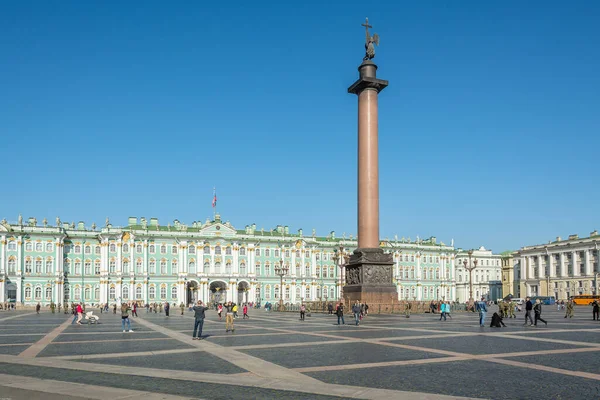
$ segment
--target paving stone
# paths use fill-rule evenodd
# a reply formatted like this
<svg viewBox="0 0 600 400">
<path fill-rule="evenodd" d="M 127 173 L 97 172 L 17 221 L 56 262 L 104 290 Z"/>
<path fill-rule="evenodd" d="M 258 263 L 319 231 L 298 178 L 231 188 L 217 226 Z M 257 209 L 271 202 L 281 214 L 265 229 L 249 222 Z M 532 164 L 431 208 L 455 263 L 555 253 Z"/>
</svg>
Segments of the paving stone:
<svg viewBox="0 0 600 400">
<path fill-rule="evenodd" d="M 100 342 L 93 344 L 88 343 L 80 344 L 75 343 L 61 344 L 49 344 L 39 355 L 39 357 L 96 354 L 108 353 L 131 352 L 179 349 L 193 348 L 176 340 L 168 339 L 162 340 L 138 341 L 126 340 L 115 342 L 104 343 Z M 127 333 L 130 335 L 135 335 L 135 333 Z"/>
<path fill-rule="evenodd" d="M 44 337 L 44 334 L 28 335 L 15 335 L 8 336 L 0 336 L 0 344 L 33 343 L 37 342 L 39 340 Z"/>
<path fill-rule="evenodd" d="M 481 361 L 459 361 L 440 364 L 430 364 L 372 368 L 360 370 L 347 370 L 305 373 L 307 375 L 328 383 L 360 386 L 417 392 L 438 393 L 453 396 L 461 396 L 499 400 L 530 399 L 547 399 L 586 400 L 598 398 L 598 381 L 584 378 L 573 377 L 525 368 L 521 368 Z"/>
<path fill-rule="evenodd" d="M 376 338 L 398 337 L 409 336 L 421 336 L 426 334 L 429 335 L 429 333 L 421 332 L 422 331 L 383 329 L 379 330 L 371 329 L 365 329 L 363 330 L 347 331 L 341 330 L 337 332 L 330 332 L 329 334 L 351 338 L 359 338 L 363 339 Z"/>
<path fill-rule="evenodd" d="M 590 373 L 599 374 L 600 370 L 599 366 L 600 352 L 595 351 L 593 352 L 583 352 L 575 354 L 553 354 L 515 357 L 506 358 L 509 360 L 542 365 L 550 367 Z M 598 395 L 594 398 L 600 398 Z"/>
<path fill-rule="evenodd" d="M 158 332 L 147 331 L 131 333 L 124 333 L 121 331 L 116 332 L 110 332 L 94 334 L 71 333 L 67 334 L 61 334 L 54 339 L 52 343 L 61 342 L 69 342 L 92 341 L 115 340 L 135 340 L 151 338 L 168 338 L 168 336 Z"/>
<path fill-rule="evenodd" d="M 303 342 L 322 342 L 334 340 L 334 339 L 312 336 L 292 334 L 288 335 L 257 336 L 248 336 L 238 335 L 236 331 L 235 333 L 229 333 L 229 337 L 208 338 L 209 341 L 226 347 L 235 346 L 257 345 L 266 344 L 288 343 Z M 226 334 L 224 330 L 222 334 Z"/>
<path fill-rule="evenodd" d="M 11 355 L 17 355 L 19 354 L 31 346 L 32 345 L 17 345 L 13 346 L 0 346 L 0 354 Z M 32 341 L 32 344 L 36 342 Z"/>
<path fill-rule="evenodd" d="M 222 374 L 242 373 L 247 371 L 232 364 L 218 357 L 202 351 L 195 351 L 187 353 L 161 354 L 146 356 L 132 356 L 116 358 L 102 358 L 74 360 L 89 363 L 96 363 L 125 366 L 188 371 Z"/>
<path fill-rule="evenodd" d="M 288 347 L 281 347 L 270 349 L 257 349 L 239 350 L 245 353 L 289 368 L 297 368 L 317 366 L 341 365 L 408 360 L 412 360 L 443 357 L 443 355 L 427 352 L 416 351 L 367 343 L 339 343 L 312 347 L 308 346 Z"/>
<path fill-rule="evenodd" d="M 305 393 L 229 385 L 218 383 L 195 382 L 151 377 L 135 376 L 135 377 L 116 374 L 69 370 L 56 368 L 0 363 L 0 370 L 7 374 L 81 383 L 95 385 L 176 395 L 215 400 L 275 399 L 280 398 L 299 400 L 311 399 L 316 400 L 340 399 L 340 397 L 317 395 Z"/>
<path fill-rule="evenodd" d="M 572 341 L 583 342 L 588 342 L 594 344 L 600 344 L 600 328 L 596 331 L 592 332 L 579 332 L 575 331 L 571 332 L 544 332 L 543 330 L 539 330 L 533 333 L 536 337 L 543 338 Z M 515 337 L 522 336 L 529 336 L 526 334 L 519 334 Z"/>
</svg>

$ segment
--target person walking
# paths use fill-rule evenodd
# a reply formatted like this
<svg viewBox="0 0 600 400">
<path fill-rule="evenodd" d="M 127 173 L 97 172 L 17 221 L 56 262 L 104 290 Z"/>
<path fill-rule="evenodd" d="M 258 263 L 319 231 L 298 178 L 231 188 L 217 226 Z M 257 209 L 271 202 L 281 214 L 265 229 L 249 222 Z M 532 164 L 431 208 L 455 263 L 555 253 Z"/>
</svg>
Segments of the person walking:
<svg viewBox="0 0 600 400">
<path fill-rule="evenodd" d="M 593 304 L 592 302 L 593 314 L 593 320 L 595 320 L 600 321 L 600 304 L 598 300 L 594 300 Z"/>
<path fill-rule="evenodd" d="M 305 320 L 305 313 L 306 309 L 304 304 L 302 304 L 300 308 L 300 320 L 303 321 Z"/>
<path fill-rule="evenodd" d="M 447 319 L 447 317 L 450 313 L 450 307 L 448 302 L 442 302 L 440 308 L 441 313 L 440 320 L 441 321 L 443 317 L 444 321 L 448 320 Z"/>
<path fill-rule="evenodd" d="M 533 326 L 534 324 L 531 314 L 533 308 L 533 304 L 528 296 L 527 298 L 526 296 L 525 313 L 525 323 L 522 325 L 528 325 L 528 319 L 529 321 L 529 326 Z"/>
<path fill-rule="evenodd" d="M 165 313 L 166 317 L 169 317 L 170 305 L 170 303 L 166 302 L 164 306 Z"/>
<path fill-rule="evenodd" d="M 233 332 L 235 331 L 234 327 L 233 308 L 233 303 L 229 302 L 225 304 L 226 312 L 226 332 L 230 332 L 229 331 Z"/>
<path fill-rule="evenodd" d="M 132 316 L 138 317 L 137 310 L 137 303 L 135 302 L 133 303 L 132 312 Z"/>
<path fill-rule="evenodd" d="M 568 318 L 566 317 L 572 318 L 574 314 L 574 304 L 572 300 L 570 300 L 567 302 L 566 309 L 566 313 L 564 318 Z"/>
<path fill-rule="evenodd" d="M 243 319 L 244 319 L 248 318 L 249 320 L 248 311 L 248 305 L 246 304 L 244 304 L 243 309 Z"/>
<path fill-rule="evenodd" d="M 113 314 L 116 314 L 117 309 L 117 305 L 116 302 L 113 306 Z"/>
<path fill-rule="evenodd" d="M 232 311 L 235 319 L 239 318 L 238 317 L 238 307 L 237 303 L 234 303 L 232 307 Z"/>
<path fill-rule="evenodd" d="M 202 305 L 202 301 L 198 301 L 196 306 L 192 308 L 194 312 L 195 322 L 194 320 L 193 340 L 202 340 L 202 335 L 203 325 L 205 317 L 205 311 L 209 308 Z"/>
<path fill-rule="evenodd" d="M 127 303 L 122 303 L 121 307 L 122 327 L 124 333 L 127 332 L 132 332 L 129 316 L 129 312 L 131 311 L 131 306 Z M 127 323 L 127 331 L 125 328 L 125 323 Z"/>
<path fill-rule="evenodd" d="M 337 324 L 340 325 L 340 320 L 341 318 L 342 324 L 345 324 L 343 310 L 344 312 L 343 307 L 344 309 L 343 303 L 340 302 L 336 309 L 336 314 L 338 318 L 338 320 Z"/>
<path fill-rule="evenodd" d="M 180 307 L 182 317 L 184 314 L 184 312 L 185 306 L 183 302 L 181 302 Z"/>
<path fill-rule="evenodd" d="M 537 322 L 538 320 L 545 323 L 546 327 L 548 322 L 541 318 L 542 306 L 541 302 L 538 298 L 534 307 L 533 310 L 535 319 L 534 326 L 537 326 Z"/>
<path fill-rule="evenodd" d="M 81 303 L 77 305 L 76 310 L 77 317 L 76 324 L 82 325 L 81 324 L 82 317 L 83 311 L 83 309 Z"/>
<path fill-rule="evenodd" d="M 479 314 L 479 321 L 480 327 L 484 327 L 486 312 L 487 314 L 487 308 L 486 303 L 483 296 L 479 302 L 478 301 L 476 307 Z"/>
<path fill-rule="evenodd" d="M 217 313 L 219 317 L 220 321 L 222 318 L 223 305 L 220 302 L 217 307 Z"/>
<path fill-rule="evenodd" d="M 359 326 L 359 324 L 361 313 L 361 307 L 358 301 L 357 300 L 353 306 L 352 305 L 352 310 L 355 320 L 355 326 Z"/>
<path fill-rule="evenodd" d="M 41 313 L 40 312 L 41 306 L 39 302 L 38 302 L 35 308 L 37 314 Z"/>
</svg>

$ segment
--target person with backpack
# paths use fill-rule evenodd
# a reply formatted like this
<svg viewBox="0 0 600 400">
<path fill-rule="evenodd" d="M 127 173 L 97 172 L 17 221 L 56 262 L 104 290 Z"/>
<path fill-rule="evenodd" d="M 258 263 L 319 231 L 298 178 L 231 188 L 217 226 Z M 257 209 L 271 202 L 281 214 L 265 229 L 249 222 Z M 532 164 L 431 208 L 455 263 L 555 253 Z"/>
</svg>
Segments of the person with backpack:
<svg viewBox="0 0 600 400">
<path fill-rule="evenodd" d="M 128 332 L 132 333 L 133 331 L 131 327 L 129 316 L 129 312 L 131 311 L 131 306 L 127 303 L 122 303 L 121 307 L 122 327 L 124 333 Z M 125 329 L 125 323 L 127 323 L 128 330 Z"/>
</svg>

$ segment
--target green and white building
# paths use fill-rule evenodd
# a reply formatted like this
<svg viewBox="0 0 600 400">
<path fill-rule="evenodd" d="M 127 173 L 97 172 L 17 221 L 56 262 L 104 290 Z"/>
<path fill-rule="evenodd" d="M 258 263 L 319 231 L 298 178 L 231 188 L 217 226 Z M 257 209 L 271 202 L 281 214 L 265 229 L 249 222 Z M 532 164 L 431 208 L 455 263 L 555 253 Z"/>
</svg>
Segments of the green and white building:
<svg viewBox="0 0 600 400">
<path fill-rule="evenodd" d="M 137 301 L 141 303 L 164 302 L 189 304 L 194 301 L 278 302 L 281 294 L 286 303 L 323 300 L 332 301 L 343 297 L 343 266 L 347 257 L 357 246 L 356 238 L 337 237 L 333 231 L 326 236 L 304 235 L 302 229 L 292 234 L 287 226 L 279 226 L 271 230 L 257 229 L 255 223 L 238 230 L 216 215 L 213 221 L 195 222 L 189 226 L 176 220 L 172 224 L 160 225 L 157 218 L 129 218 L 127 226 L 117 227 L 106 221 L 105 227 L 87 226 L 83 223 L 62 223 L 58 217 L 53 225 L 44 220 L 40 225 L 34 217 L 24 221 L 20 216 L 16 223 L 0 222 L 0 302 L 7 301 L 30 305 L 82 301 L 93 304 Z M 456 300 L 455 249 L 431 237 L 426 240 L 394 239 L 381 241 L 381 247 L 394 254 L 395 276 L 399 300 Z M 275 268 L 288 269 L 283 278 L 283 287 Z"/>
</svg>

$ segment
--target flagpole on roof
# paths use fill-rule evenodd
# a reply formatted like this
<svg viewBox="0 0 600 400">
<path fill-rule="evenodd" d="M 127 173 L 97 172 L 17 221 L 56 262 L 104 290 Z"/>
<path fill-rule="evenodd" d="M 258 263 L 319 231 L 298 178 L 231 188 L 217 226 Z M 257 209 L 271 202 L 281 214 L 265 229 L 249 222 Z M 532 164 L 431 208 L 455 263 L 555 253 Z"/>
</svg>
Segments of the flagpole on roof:
<svg viewBox="0 0 600 400">
<path fill-rule="evenodd" d="M 216 187 L 213 187 L 213 198 L 212 202 L 213 212 L 213 221 L 217 220 L 216 219 L 216 208 L 217 202 L 216 191 Z"/>
</svg>

